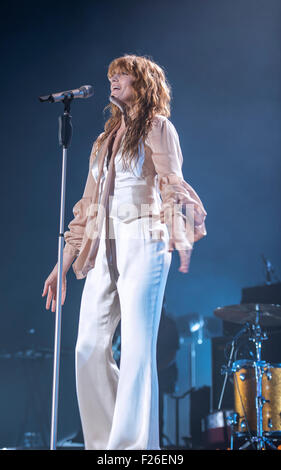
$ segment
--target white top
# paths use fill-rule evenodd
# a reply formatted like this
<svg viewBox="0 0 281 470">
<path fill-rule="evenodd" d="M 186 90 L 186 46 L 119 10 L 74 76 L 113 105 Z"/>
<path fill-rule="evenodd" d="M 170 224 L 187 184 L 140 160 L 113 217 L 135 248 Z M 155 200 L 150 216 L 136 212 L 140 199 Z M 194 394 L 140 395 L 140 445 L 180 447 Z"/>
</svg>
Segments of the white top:
<svg viewBox="0 0 281 470">
<path fill-rule="evenodd" d="M 149 211 L 154 217 L 159 218 L 160 216 L 161 200 L 160 195 L 155 184 L 154 185 L 148 184 L 148 180 L 141 175 L 145 157 L 145 151 L 143 143 L 140 143 L 138 148 L 139 156 L 137 163 L 133 161 L 132 165 L 132 169 L 123 169 L 122 157 L 123 143 L 125 135 L 121 139 L 120 147 L 115 157 L 114 164 L 115 171 L 114 188 L 114 194 L 111 198 L 110 205 L 110 217 L 120 219 L 124 219 L 128 222 L 142 216 L 147 216 Z M 100 202 L 106 177 L 108 172 L 107 165 L 107 156 L 104 161 L 103 173 L 101 177 L 98 202 Z M 93 165 L 92 170 L 93 175 L 96 181 L 98 174 L 97 165 Z"/>
</svg>

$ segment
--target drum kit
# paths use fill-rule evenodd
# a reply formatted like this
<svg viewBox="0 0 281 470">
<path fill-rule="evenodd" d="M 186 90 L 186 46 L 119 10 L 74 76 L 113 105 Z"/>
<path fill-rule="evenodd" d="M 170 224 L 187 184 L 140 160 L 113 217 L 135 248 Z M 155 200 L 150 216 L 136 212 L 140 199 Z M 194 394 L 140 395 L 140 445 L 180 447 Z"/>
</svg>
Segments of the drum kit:
<svg viewBox="0 0 281 470">
<path fill-rule="evenodd" d="M 281 306 L 274 304 L 249 303 L 219 307 L 214 312 L 215 316 L 225 321 L 240 324 L 242 327 L 232 339 L 228 362 L 222 369 L 222 374 L 225 376 L 218 406 L 220 412 L 227 379 L 232 375 L 234 392 L 234 412 L 227 416 L 228 424 L 231 428 L 230 449 L 234 450 L 234 442 L 236 438 L 245 442 L 238 449 L 245 449 L 250 446 L 256 450 L 277 449 L 276 442 L 281 441 L 281 363 L 272 363 L 262 360 L 262 343 L 269 339 L 269 329 L 281 327 Z M 234 360 L 238 341 L 246 335 L 246 341 L 254 345 L 254 353 L 251 359 Z"/>
</svg>

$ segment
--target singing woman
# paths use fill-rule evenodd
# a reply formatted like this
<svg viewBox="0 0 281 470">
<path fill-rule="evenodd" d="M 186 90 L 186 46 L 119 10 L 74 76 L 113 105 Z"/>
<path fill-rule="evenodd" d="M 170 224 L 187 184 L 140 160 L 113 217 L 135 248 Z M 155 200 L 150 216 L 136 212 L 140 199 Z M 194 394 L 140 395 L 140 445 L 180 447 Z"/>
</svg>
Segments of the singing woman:
<svg viewBox="0 0 281 470">
<path fill-rule="evenodd" d="M 82 294 L 76 350 L 76 373 L 77 395 L 86 449 L 133 450 L 159 449 L 158 379 L 156 357 L 157 337 L 165 288 L 174 249 L 178 254 L 180 273 L 188 273 L 194 243 L 206 235 L 205 218 L 207 213 L 197 193 L 183 178 L 182 170 L 183 158 L 177 132 L 170 119 L 171 89 L 163 69 L 149 57 L 126 54 L 113 60 L 109 65 L 107 74 L 110 87 L 110 114 L 103 131 L 94 142 L 89 160 L 89 172 L 82 197 L 73 208 L 74 216 L 64 234 L 62 305 L 66 296 L 66 276 L 71 265 L 77 278 L 85 280 Z M 56 310 L 57 264 L 46 280 L 42 296 L 47 295 L 46 309 Z M 112 353 L 112 338 L 121 319 L 121 360 L 118 368 Z"/>
</svg>

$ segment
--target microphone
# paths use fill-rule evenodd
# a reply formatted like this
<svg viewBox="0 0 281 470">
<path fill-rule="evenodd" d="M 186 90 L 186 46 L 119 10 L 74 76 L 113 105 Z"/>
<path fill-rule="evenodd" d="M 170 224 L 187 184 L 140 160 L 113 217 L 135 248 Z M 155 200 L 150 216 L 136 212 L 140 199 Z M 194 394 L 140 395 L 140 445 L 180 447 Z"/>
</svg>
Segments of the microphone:
<svg viewBox="0 0 281 470">
<path fill-rule="evenodd" d="M 92 86 L 90 85 L 84 85 L 77 89 L 76 89 L 65 91 L 55 93 L 44 96 L 40 96 L 39 99 L 40 102 L 51 102 L 51 103 L 63 101 L 65 97 L 72 98 L 70 99 L 83 98 L 88 98 L 92 96 L 94 92 Z"/>
</svg>

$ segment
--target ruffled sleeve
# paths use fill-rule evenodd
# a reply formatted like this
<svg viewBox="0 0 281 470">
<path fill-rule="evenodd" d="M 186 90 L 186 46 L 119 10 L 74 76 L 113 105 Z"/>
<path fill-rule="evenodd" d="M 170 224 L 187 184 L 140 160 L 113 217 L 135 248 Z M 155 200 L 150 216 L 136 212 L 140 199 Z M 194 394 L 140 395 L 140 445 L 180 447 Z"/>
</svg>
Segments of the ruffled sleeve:
<svg viewBox="0 0 281 470">
<path fill-rule="evenodd" d="M 158 116 L 154 117 L 152 127 L 146 139 L 146 143 L 150 148 L 152 152 L 152 158 L 156 172 L 158 176 L 158 184 L 161 196 L 162 203 L 160 215 L 162 223 L 166 223 L 168 227 L 170 237 L 169 248 L 171 250 L 175 249 L 179 251 L 192 249 L 194 242 L 199 240 L 207 234 L 205 224 L 205 220 L 207 213 L 196 191 L 184 180 L 182 172 L 183 157 L 177 132 L 173 124 L 164 116 Z"/>
<path fill-rule="evenodd" d="M 72 212 L 73 210 L 74 217 L 71 221 L 68 226 L 69 230 L 64 232 L 64 236 L 65 244 L 63 252 L 68 253 L 76 257 L 79 255 L 80 250 L 82 243 L 83 238 L 88 215 L 88 210 L 91 204 L 92 198 L 95 188 L 96 183 L 93 177 L 91 169 L 94 159 L 96 155 L 96 144 L 98 139 L 97 138 L 92 147 L 91 153 L 89 159 L 89 167 L 88 174 L 82 197 L 73 207 Z"/>
</svg>

